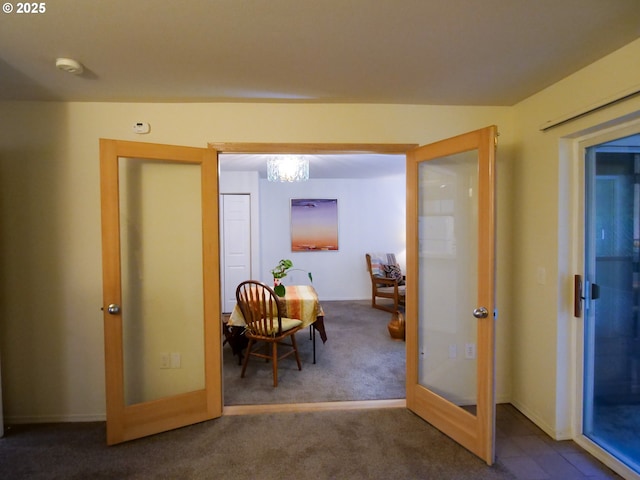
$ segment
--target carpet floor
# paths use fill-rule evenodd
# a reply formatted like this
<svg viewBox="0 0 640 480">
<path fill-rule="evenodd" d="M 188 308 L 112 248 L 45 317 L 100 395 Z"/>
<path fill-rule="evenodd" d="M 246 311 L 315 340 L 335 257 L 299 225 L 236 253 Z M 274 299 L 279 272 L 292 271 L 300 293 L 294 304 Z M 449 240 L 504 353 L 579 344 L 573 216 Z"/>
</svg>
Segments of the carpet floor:
<svg viewBox="0 0 640 480">
<path fill-rule="evenodd" d="M 404 408 L 385 409 L 357 410 L 229 416 L 111 447 L 105 445 L 104 423 L 75 423 L 48 425 L 20 425 L 11 427 L 0 443 L 0 478 L 17 480 L 66 479 L 175 479 L 188 480 L 211 479 L 221 480 L 242 478 L 268 480 L 370 479 L 468 479 L 481 480 L 516 478 L 500 464 L 490 467 L 456 443 Z"/>
<path fill-rule="evenodd" d="M 277 388 L 273 388 L 271 364 L 255 358 L 251 359 L 244 378 L 240 378 L 241 367 L 228 345 L 223 348 L 224 392 L 224 405 L 235 405 L 298 403 L 359 400 L 381 400 L 405 398 L 405 379 L 406 371 L 405 342 L 392 340 L 386 327 L 392 314 L 370 307 L 370 301 L 331 301 L 322 303 L 325 314 L 325 327 L 328 339 L 325 345 L 316 334 L 316 364 L 313 364 L 312 345 L 307 328 L 296 333 L 303 370 L 298 370 L 294 357 L 289 357 L 279 362 Z"/>
</svg>

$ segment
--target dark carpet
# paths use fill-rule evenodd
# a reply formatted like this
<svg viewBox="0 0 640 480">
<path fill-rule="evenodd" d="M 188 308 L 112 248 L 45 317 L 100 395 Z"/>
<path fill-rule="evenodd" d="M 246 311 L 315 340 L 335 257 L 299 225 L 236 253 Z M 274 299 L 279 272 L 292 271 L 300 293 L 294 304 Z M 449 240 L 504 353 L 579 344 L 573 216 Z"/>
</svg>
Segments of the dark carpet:
<svg viewBox="0 0 640 480">
<path fill-rule="evenodd" d="M 230 416 L 110 447 L 105 446 L 105 432 L 103 423 L 76 423 L 11 427 L 0 443 L 0 478 L 5 479 L 240 479 L 348 479 L 352 480 L 365 479 L 510 479 L 514 478 L 500 463 L 490 467 L 405 408 L 374 409 Z"/>
</svg>

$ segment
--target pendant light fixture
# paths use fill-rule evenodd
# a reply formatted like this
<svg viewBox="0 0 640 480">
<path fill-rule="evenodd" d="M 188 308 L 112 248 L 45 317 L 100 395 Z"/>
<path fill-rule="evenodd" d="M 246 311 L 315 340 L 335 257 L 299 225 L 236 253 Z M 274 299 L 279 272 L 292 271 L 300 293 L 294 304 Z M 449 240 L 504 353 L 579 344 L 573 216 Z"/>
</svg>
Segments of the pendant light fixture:
<svg viewBox="0 0 640 480">
<path fill-rule="evenodd" d="M 309 161 L 305 156 L 299 155 L 278 155 L 272 157 L 267 160 L 267 177 L 269 181 L 276 182 L 297 182 L 309 180 Z"/>
</svg>

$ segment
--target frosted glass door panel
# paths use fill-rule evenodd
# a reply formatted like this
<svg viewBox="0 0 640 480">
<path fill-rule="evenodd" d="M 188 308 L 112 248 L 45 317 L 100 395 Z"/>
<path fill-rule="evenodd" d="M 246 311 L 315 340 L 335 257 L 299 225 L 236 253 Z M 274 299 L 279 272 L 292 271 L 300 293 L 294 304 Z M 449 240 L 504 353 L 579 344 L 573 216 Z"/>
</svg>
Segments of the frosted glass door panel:
<svg viewBox="0 0 640 480">
<path fill-rule="evenodd" d="M 202 389 L 205 385 L 204 370 L 202 220 L 201 195 L 201 174 L 199 165 L 171 163 L 147 160 L 119 159 L 122 302 L 124 380 L 125 406 Z"/>
<path fill-rule="evenodd" d="M 418 167 L 419 177 L 419 224 L 418 229 L 419 243 L 418 294 L 419 332 L 419 360 L 418 371 L 420 384 L 449 401 L 475 414 L 477 383 L 476 347 L 477 343 L 477 320 L 472 314 L 477 305 L 478 197 L 478 151 L 470 151 L 421 163 Z"/>
</svg>

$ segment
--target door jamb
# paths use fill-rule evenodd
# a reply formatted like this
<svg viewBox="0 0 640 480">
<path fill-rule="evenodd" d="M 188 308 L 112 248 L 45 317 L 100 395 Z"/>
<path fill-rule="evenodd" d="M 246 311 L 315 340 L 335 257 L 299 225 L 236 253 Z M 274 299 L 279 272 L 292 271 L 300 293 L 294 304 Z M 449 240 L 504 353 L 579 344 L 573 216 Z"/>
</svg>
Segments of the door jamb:
<svg viewBox="0 0 640 480">
<path fill-rule="evenodd" d="M 366 143 L 362 144 L 358 143 L 257 143 L 235 142 L 209 142 L 208 147 L 216 150 L 220 153 L 266 154 L 405 154 L 410 150 L 420 145 L 418 144 L 388 144 Z"/>
<path fill-rule="evenodd" d="M 208 148 L 214 149 L 220 154 L 228 153 L 249 154 L 406 154 L 410 150 L 419 146 L 421 144 L 388 144 L 368 143 L 364 144 L 356 143 L 258 143 L 236 142 L 208 142 Z M 373 408 L 396 407 L 406 407 L 406 399 L 400 399 L 391 403 L 387 400 L 333 402 L 331 406 L 323 402 L 303 404 L 295 404 L 279 405 L 275 408 L 283 408 L 287 411 L 312 411 L 330 409 Z M 272 413 L 274 406 L 264 405 L 225 406 L 223 401 L 223 415 L 243 415 L 261 413 Z"/>
</svg>

